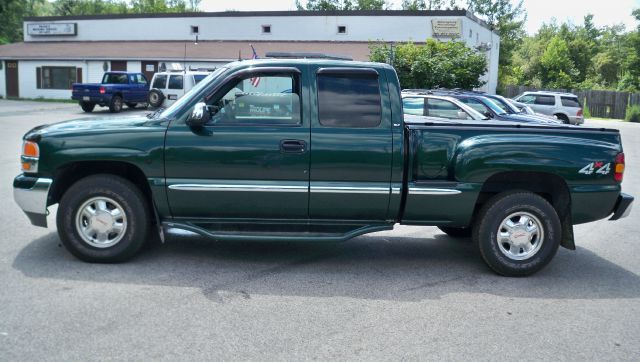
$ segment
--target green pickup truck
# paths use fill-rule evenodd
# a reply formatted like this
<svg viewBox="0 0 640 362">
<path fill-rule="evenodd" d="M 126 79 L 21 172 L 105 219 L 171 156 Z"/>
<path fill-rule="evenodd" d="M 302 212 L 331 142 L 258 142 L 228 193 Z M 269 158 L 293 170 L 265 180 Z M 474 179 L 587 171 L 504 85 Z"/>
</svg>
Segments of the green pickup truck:
<svg viewBox="0 0 640 362">
<path fill-rule="evenodd" d="M 620 192 L 625 160 L 618 130 L 484 121 L 444 120 L 403 116 L 400 86 L 394 69 L 385 64 L 319 59 L 265 59 L 232 63 L 215 71 L 171 107 L 146 116 L 70 121 L 37 127 L 25 134 L 21 160 L 23 172 L 14 179 L 14 197 L 34 225 L 46 227 L 47 206 L 58 203 L 57 228 L 64 246 L 79 259 L 92 262 L 120 262 L 132 257 L 152 234 L 184 230 L 222 241 L 343 241 L 362 234 L 394 228 L 394 224 L 436 226 L 453 237 L 470 237 L 477 243 L 481 255 L 490 268 L 501 275 L 518 276 L 534 273 L 551 261 L 559 246 L 575 249 L 572 225 L 606 218 L 617 219 L 628 215 L 634 198 Z"/>
</svg>

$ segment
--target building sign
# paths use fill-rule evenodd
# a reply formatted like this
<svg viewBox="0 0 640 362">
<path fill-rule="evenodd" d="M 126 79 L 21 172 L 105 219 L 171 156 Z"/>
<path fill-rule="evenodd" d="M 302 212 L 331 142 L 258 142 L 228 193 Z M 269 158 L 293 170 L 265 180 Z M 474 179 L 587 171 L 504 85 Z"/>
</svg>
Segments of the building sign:
<svg viewBox="0 0 640 362">
<path fill-rule="evenodd" d="M 432 36 L 436 38 L 462 38 L 462 19 L 431 19 L 432 27 Z"/>
<path fill-rule="evenodd" d="M 77 23 L 39 23 L 37 24 L 27 24 L 27 34 L 33 36 L 73 36 L 77 35 Z"/>
</svg>

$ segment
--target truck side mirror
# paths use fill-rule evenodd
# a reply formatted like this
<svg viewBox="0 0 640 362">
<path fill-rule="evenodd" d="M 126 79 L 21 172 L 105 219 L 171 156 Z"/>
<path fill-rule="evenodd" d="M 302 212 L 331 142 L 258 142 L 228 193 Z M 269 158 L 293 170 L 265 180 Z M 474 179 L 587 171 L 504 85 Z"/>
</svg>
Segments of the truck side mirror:
<svg viewBox="0 0 640 362">
<path fill-rule="evenodd" d="M 493 114 L 491 112 L 487 111 L 486 111 L 482 114 L 486 117 L 491 119 L 492 117 L 493 119 Z"/>
<path fill-rule="evenodd" d="M 209 109 L 206 103 L 202 102 L 198 102 L 195 106 L 191 114 L 187 120 L 187 125 L 195 127 L 200 127 L 207 123 L 210 120 L 211 116 Z"/>
</svg>

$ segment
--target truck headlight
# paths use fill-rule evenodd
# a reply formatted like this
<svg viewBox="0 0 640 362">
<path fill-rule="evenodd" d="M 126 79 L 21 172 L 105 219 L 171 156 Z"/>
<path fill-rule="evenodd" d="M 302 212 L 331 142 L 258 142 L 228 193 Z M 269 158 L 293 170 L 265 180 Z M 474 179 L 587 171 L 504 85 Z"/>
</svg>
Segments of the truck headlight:
<svg viewBox="0 0 640 362">
<path fill-rule="evenodd" d="M 21 168 L 23 172 L 37 173 L 38 170 L 39 150 L 38 144 L 32 141 L 24 141 L 22 147 L 21 164 Z"/>
</svg>

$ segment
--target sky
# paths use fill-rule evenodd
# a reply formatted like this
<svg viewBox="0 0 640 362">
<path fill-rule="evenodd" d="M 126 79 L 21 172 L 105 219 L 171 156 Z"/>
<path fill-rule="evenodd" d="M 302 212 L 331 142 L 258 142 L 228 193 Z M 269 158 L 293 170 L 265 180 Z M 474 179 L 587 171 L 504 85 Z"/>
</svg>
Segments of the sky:
<svg viewBox="0 0 640 362">
<path fill-rule="evenodd" d="M 556 18 L 558 22 L 569 21 L 575 24 L 581 24 L 584 16 L 590 13 L 594 14 L 594 21 L 597 26 L 613 25 L 623 23 L 629 31 L 638 24 L 631 15 L 632 8 L 640 8 L 640 0 L 524 0 L 523 4 L 528 14 L 525 30 L 530 34 L 534 34 L 542 24 L 550 22 L 552 17 Z M 295 0 L 201 0 L 200 9 L 204 11 L 224 11 L 228 10 L 251 11 L 295 10 Z M 392 8 L 400 9 L 401 0 L 391 0 Z"/>
</svg>

